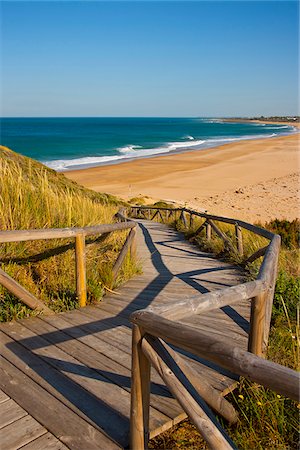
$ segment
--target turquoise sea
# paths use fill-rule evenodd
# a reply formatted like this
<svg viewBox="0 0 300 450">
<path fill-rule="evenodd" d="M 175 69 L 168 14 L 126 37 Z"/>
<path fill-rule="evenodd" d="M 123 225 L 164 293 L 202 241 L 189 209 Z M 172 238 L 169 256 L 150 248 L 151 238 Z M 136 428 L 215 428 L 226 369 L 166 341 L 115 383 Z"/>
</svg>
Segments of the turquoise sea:
<svg viewBox="0 0 300 450">
<path fill-rule="evenodd" d="M 274 137 L 295 132 L 295 128 L 291 126 L 274 124 L 244 123 L 223 122 L 219 119 L 207 118 L 2 118 L 0 131 L 1 143 L 15 151 L 40 161 L 50 167 L 60 171 L 121 162 L 129 159 L 147 157 L 153 155 L 190 150 L 200 151 L 203 149 L 239 140 Z"/>
</svg>

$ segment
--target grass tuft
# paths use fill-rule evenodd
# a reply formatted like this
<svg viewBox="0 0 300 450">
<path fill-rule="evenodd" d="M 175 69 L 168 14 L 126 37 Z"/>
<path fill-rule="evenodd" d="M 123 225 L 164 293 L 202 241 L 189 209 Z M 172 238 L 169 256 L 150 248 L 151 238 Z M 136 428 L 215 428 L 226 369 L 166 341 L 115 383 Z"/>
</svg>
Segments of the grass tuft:
<svg viewBox="0 0 300 450">
<path fill-rule="evenodd" d="M 122 203 L 117 198 L 107 194 L 97 193 L 78 185 L 61 174 L 56 172 L 29 158 L 20 155 L 4 147 L 0 147 L 0 230 L 9 230 L 45 228 L 57 228 L 94 225 L 104 223 L 113 223 L 115 214 Z M 50 240 L 3 244 L 0 244 L 0 267 L 29 291 L 55 311 L 64 311 L 78 307 L 76 294 L 74 245 L 74 239 L 56 239 Z M 87 295 L 89 303 L 99 302 L 105 291 L 105 287 L 114 288 L 116 283 L 112 277 L 112 267 L 126 238 L 128 231 L 122 231 L 99 237 L 86 239 Z M 0 285 L 0 322 L 37 314 L 25 306 Z M 133 258 L 129 258 L 118 277 L 118 285 L 138 270 Z"/>
</svg>

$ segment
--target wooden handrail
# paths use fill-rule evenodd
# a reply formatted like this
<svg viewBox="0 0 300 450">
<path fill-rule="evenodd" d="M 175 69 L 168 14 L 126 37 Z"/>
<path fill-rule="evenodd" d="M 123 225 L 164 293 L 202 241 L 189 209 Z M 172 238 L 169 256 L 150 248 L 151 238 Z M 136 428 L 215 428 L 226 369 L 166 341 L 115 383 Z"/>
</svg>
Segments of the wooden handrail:
<svg viewBox="0 0 300 450">
<path fill-rule="evenodd" d="M 206 227 L 206 239 L 210 240 L 212 230 L 222 239 L 226 248 L 235 254 L 242 258 L 244 253 L 243 242 L 242 229 L 245 229 L 257 235 L 262 236 L 270 241 L 267 246 L 257 251 L 247 259 L 241 262 L 245 265 L 264 255 L 260 269 L 258 280 L 262 281 L 264 285 L 263 290 L 257 289 L 257 292 L 253 292 L 253 296 L 251 308 L 251 323 L 249 339 L 249 350 L 256 354 L 261 356 L 265 354 L 267 349 L 273 298 L 275 286 L 277 269 L 277 264 L 280 246 L 280 236 L 261 228 L 237 219 L 233 219 L 209 214 L 205 212 L 195 211 L 184 207 L 180 208 L 137 206 L 130 206 L 130 211 L 150 210 L 155 211 L 152 220 L 159 213 L 162 220 L 161 211 L 169 211 L 169 218 L 172 212 L 180 212 L 179 220 L 183 222 L 184 227 L 187 228 L 187 221 L 184 213 L 189 213 L 190 217 L 197 216 L 205 219 L 204 223 L 195 231 L 195 236 Z M 200 304 L 199 300 L 195 299 L 194 303 L 182 302 L 182 311 L 179 310 L 180 307 L 179 303 L 173 311 L 170 307 L 161 307 L 160 314 L 176 318 L 183 314 L 194 313 L 188 308 L 195 307 L 196 303 Z M 217 221 L 233 225 L 235 229 L 235 246 L 231 241 L 219 228 L 213 221 Z M 225 294 L 224 299 L 219 301 L 225 306 L 222 302 L 226 300 L 226 290 L 220 290 L 220 298 Z M 235 297 L 238 302 L 238 296 Z"/>
<path fill-rule="evenodd" d="M 264 255 L 257 279 L 240 285 L 196 296 L 168 305 L 153 307 L 134 312 L 130 318 L 139 337 L 138 341 L 133 338 L 133 367 L 137 367 L 137 354 L 140 359 L 146 356 L 206 440 L 212 448 L 235 448 L 228 438 L 221 433 L 214 420 L 203 409 L 203 404 L 195 398 L 194 389 L 201 384 L 201 375 L 193 376 L 187 367 L 189 375 L 187 383 L 183 368 L 179 363 L 178 356 L 164 341 L 168 342 L 182 349 L 220 365 L 225 368 L 286 396 L 299 401 L 299 373 L 261 358 L 266 352 L 268 340 L 280 245 L 280 236 L 261 228 L 240 220 L 217 216 L 184 208 L 176 208 L 139 206 L 131 207 L 131 211 L 154 211 L 153 219 L 159 214 L 162 221 L 164 220 L 161 211 L 168 211 L 167 218 L 180 211 L 179 221 L 182 221 L 184 228 L 188 227 L 185 213 L 190 214 L 190 228 L 193 223 L 193 216 L 197 216 L 205 219 L 204 223 L 196 229 L 195 236 L 206 227 L 206 239 L 210 241 L 212 229 L 223 240 L 226 247 L 242 259 L 244 253 L 242 228 L 270 241 L 268 245 L 252 254 L 243 264 L 249 263 Z M 234 341 L 226 343 L 191 326 L 179 322 L 177 320 L 246 300 L 251 300 L 251 313 L 248 352 L 236 347 Z M 138 450 L 144 449 L 147 443 L 146 437 L 148 404 L 144 402 L 141 394 L 139 400 L 133 395 L 131 408 L 139 418 L 131 436 L 132 447 Z M 219 228 L 214 221 L 230 224 L 234 226 L 235 246 L 231 241 Z M 147 393 L 148 382 L 143 379 L 143 373 L 140 369 L 133 377 L 133 391 L 136 382 Z"/>
<path fill-rule="evenodd" d="M 170 343 L 191 353 L 200 357 L 205 358 L 233 372 L 250 380 L 258 383 L 296 401 L 300 401 L 299 386 L 300 377 L 298 372 L 288 368 L 264 359 L 241 349 L 235 346 L 234 341 L 230 342 L 219 339 L 193 327 L 179 322 L 175 322 L 161 317 L 149 311 L 144 310 L 134 312 L 131 316 L 130 320 L 135 324 L 143 328 L 144 332 L 156 337 L 163 339 Z"/>
<path fill-rule="evenodd" d="M 261 280 L 255 280 L 238 285 L 211 292 L 196 295 L 168 305 L 160 306 L 149 306 L 145 311 L 150 311 L 162 317 L 172 320 L 179 320 L 187 317 L 223 307 L 225 306 L 234 304 L 240 301 L 248 300 L 256 296 L 266 292 L 266 284 Z"/>
<path fill-rule="evenodd" d="M 115 279 L 129 249 L 133 250 L 134 246 L 135 229 L 137 225 L 135 221 L 128 219 L 125 214 L 126 210 L 123 208 L 115 215 L 122 222 L 110 224 L 102 224 L 93 226 L 66 228 L 39 229 L 23 230 L 9 230 L 0 232 L 0 243 L 18 242 L 75 237 L 75 253 L 76 275 L 76 291 L 80 307 L 85 307 L 87 298 L 86 277 L 85 244 L 85 237 L 93 235 L 102 234 L 104 235 L 111 232 L 130 229 L 130 232 L 118 257 L 113 268 L 113 275 Z M 42 301 L 38 299 L 29 292 L 1 269 L 0 270 L 0 283 L 15 296 L 29 307 L 50 314 L 53 313 Z"/>
<path fill-rule="evenodd" d="M 26 241 L 41 240 L 63 238 L 75 237 L 79 235 L 89 236 L 99 234 L 103 234 L 115 231 L 130 229 L 136 227 L 136 223 L 133 221 L 128 221 L 112 224 L 102 224 L 94 226 L 81 227 L 65 228 L 40 229 L 20 230 L 14 230 L 0 231 L 0 243 L 17 242 Z"/>
<path fill-rule="evenodd" d="M 173 395 L 192 420 L 193 422 L 209 445 L 212 450 L 232 450 L 234 446 L 232 442 L 222 431 L 220 426 L 211 412 L 197 392 L 175 362 L 174 360 L 169 361 L 168 354 L 162 344 L 156 339 L 142 340 L 142 349 L 144 353 L 165 383 Z M 132 442 L 132 448 L 138 450 L 134 442 Z M 168 365 L 166 362 L 168 358 Z"/>
<path fill-rule="evenodd" d="M 300 381 L 299 373 L 283 366 L 266 360 L 236 347 L 233 342 L 226 342 L 209 335 L 204 332 L 185 324 L 168 320 L 146 310 L 133 313 L 130 318 L 134 325 L 134 336 L 132 352 L 133 362 L 131 409 L 131 434 L 131 448 L 138 450 L 144 450 L 147 446 L 147 432 L 149 424 L 149 391 L 150 381 L 148 376 L 144 377 L 142 362 L 146 356 L 149 362 L 146 366 L 148 375 L 150 370 L 149 363 L 154 367 L 174 396 L 212 449 L 237 449 L 222 429 L 203 400 L 212 405 L 216 411 L 220 413 L 218 397 L 209 400 L 198 388 L 201 383 L 201 373 L 194 376 L 188 365 L 180 366 L 181 359 L 164 341 L 168 342 L 184 350 L 213 362 L 237 374 L 262 385 L 299 402 L 300 398 L 298 386 Z M 230 417 L 233 412 L 228 410 Z M 224 403 L 226 410 L 228 403 Z"/>
<path fill-rule="evenodd" d="M 273 238 L 274 235 L 275 234 L 265 229 L 241 220 L 209 214 L 205 212 L 201 212 L 185 208 L 150 207 L 148 206 L 130 206 L 129 209 L 146 209 L 153 210 L 184 211 L 193 215 L 208 219 L 239 226 L 245 229 L 263 237 L 270 240 Z"/>
</svg>

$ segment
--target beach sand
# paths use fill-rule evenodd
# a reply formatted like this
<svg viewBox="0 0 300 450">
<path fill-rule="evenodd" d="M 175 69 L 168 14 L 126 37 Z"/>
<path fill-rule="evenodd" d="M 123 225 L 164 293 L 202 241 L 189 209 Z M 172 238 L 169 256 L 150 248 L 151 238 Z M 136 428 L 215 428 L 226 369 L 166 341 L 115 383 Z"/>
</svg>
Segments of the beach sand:
<svg viewBox="0 0 300 450">
<path fill-rule="evenodd" d="M 300 167 L 299 144 L 299 134 L 285 136 L 236 142 L 205 150 L 191 151 L 178 154 L 171 154 L 150 158 L 140 159 L 118 164 L 65 172 L 66 176 L 85 186 L 95 190 L 114 194 L 127 200 L 140 195 L 156 200 L 160 199 L 169 200 L 201 210 L 207 210 L 212 213 L 238 218 L 252 222 L 264 222 L 275 218 L 292 220 L 300 217 L 299 202 L 299 171 Z"/>
</svg>

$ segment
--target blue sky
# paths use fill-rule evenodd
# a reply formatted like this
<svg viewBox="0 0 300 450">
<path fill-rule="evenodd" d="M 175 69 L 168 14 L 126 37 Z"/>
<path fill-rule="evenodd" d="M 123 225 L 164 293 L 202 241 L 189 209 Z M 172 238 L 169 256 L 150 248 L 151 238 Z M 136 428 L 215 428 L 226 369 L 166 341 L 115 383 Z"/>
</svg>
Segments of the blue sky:
<svg viewBox="0 0 300 450">
<path fill-rule="evenodd" d="M 2 116 L 226 116 L 292 114 L 298 114 L 298 50 L 299 6 L 296 1 L 213 1 L 155 2 L 41 1 L 29 2 L 3 1 L 2 6 L 2 32 L 1 39 L 2 61 L 1 82 Z"/>
</svg>

